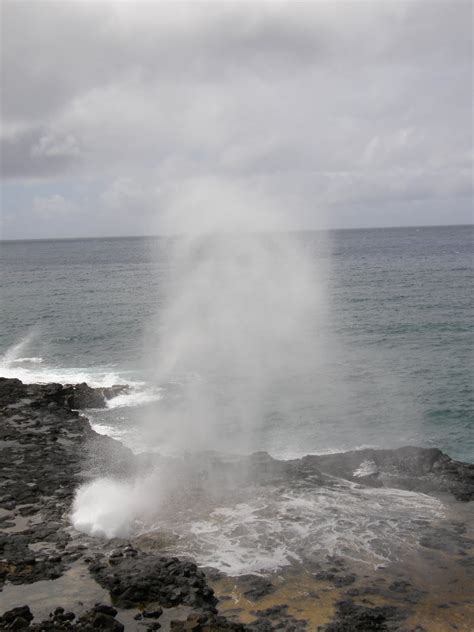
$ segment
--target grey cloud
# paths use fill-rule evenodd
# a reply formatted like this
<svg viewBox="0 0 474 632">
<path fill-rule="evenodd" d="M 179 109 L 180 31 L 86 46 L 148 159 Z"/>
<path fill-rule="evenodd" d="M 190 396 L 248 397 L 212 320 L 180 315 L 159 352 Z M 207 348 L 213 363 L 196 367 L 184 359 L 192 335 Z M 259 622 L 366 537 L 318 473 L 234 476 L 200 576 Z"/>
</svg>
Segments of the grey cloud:
<svg viewBox="0 0 474 632">
<path fill-rule="evenodd" d="M 81 151 L 77 140 L 73 134 L 68 134 L 62 137 L 55 136 L 52 134 L 43 134 L 39 139 L 37 143 L 31 148 L 31 155 L 36 157 L 39 156 L 45 156 L 50 157 L 54 156 L 71 157 L 78 157 L 81 153 Z"/>
<path fill-rule="evenodd" d="M 2 82 L 2 107 L 4 116 L 16 121 L 52 115 L 66 106 L 71 99 L 99 86 L 105 86 L 121 78 L 138 73 L 146 80 L 159 79 L 166 81 L 184 80 L 192 76 L 203 79 L 219 79 L 232 72 L 282 73 L 305 60 L 309 63 L 317 53 L 320 47 L 315 31 L 303 20 L 293 19 L 285 12 L 280 15 L 247 5 L 243 8 L 220 6 L 216 3 L 203 4 L 196 10 L 189 4 L 184 12 L 167 5 L 141 5 L 131 23 L 105 3 L 96 5 L 76 3 L 7 2 L 3 9 L 2 32 L 3 77 Z"/>
<path fill-rule="evenodd" d="M 31 178 L 58 185 L 58 195 L 68 196 L 59 184 L 66 174 L 90 189 L 85 203 L 100 209 L 104 223 L 114 213 L 124 226 L 136 216 L 161 212 L 157 190 L 185 186 L 189 179 L 215 177 L 265 189 L 269 198 L 282 198 L 295 215 L 295 221 L 310 225 L 317 221 L 315 208 L 323 208 L 334 219 L 342 206 L 367 207 L 366 220 L 373 224 L 374 208 L 391 209 L 388 200 L 409 206 L 415 200 L 459 200 L 471 195 L 472 103 L 472 4 L 463 2 L 271 3 L 53 3 L 7 2 L 2 6 L 3 115 L 6 130 L 2 145 L 2 177 L 29 185 Z M 380 217 L 380 222 L 397 223 L 394 218 Z M 31 204 L 41 194 L 31 189 Z M 98 226 L 98 214 L 90 220 Z"/>
<path fill-rule="evenodd" d="M 41 128 L 34 128 L 20 131 L 0 139 L 0 162 L 2 175 L 5 179 L 28 178 L 42 178 L 56 176 L 67 171 L 73 164 L 79 162 L 80 150 L 72 137 L 56 138 L 47 134 Z"/>
</svg>

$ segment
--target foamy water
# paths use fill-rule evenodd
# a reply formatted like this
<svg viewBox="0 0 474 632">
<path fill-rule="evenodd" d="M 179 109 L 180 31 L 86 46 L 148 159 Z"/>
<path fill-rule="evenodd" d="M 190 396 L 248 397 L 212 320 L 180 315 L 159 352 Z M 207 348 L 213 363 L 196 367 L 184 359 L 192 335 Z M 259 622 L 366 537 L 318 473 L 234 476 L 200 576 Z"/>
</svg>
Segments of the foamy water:
<svg viewBox="0 0 474 632">
<path fill-rule="evenodd" d="M 0 358 L 0 376 L 8 378 L 16 378 L 25 383 L 46 383 L 75 384 L 86 383 L 91 387 L 104 388 L 116 385 L 127 385 L 131 388 L 127 393 L 123 393 L 107 401 L 106 406 L 109 410 L 124 408 L 136 407 L 148 404 L 161 398 L 161 389 L 157 388 L 153 389 L 143 381 L 132 379 L 127 373 L 116 371 L 109 367 L 52 367 L 45 358 L 38 356 L 23 356 L 19 355 L 33 342 L 35 336 L 34 332 L 24 337 L 20 342 L 10 347 Z"/>
<path fill-rule="evenodd" d="M 277 492 L 269 497 L 265 496 L 232 506 L 215 508 L 207 519 L 176 526 L 177 532 L 186 544 L 180 552 L 192 554 L 202 565 L 215 567 L 232 575 L 276 570 L 294 563 L 325 560 L 327 555 L 344 557 L 375 566 L 396 560 L 404 553 L 417 548 L 417 528 L 415 520 L 432 520 L 442 515 L 442 503 L 422 494 L 390 489 L 358 489 L 343 486 L 336 490 L 323 489 L 305 492 L 290 491 L 281 495 Z"/>
<path fill-rule="evenodd" d="M 396 560 L 418 548 L 419 521 L 439 520 L 445 513 L 440 501 L 424 494 L 393 489 L 367 488 L 344 481 L 335 481 L 330 485 L 299 488 L 298 482 L 289 480 L 283 489 L 271 486 L 246 488 L 218 499 L 201 493 L 195 495 L 176 487 L 172 495 L 162 495 L 161 475 L 157 472 L 144 479 L 127 484 L 104 479 L 83 487 L 77 495 L 72 518 L 75 527 L 92 535 L 117 536 L 157 538 L 163 533 L 176 535 L 171 548 L 175 554 L 192 556 L 200 565 L 213 567 L 232 575 L 271 572 L 290 565 L 325 561 L 328 555 L 339 556 L 376 567 Z M 119 500 L 125 495 L 134 501 L 125 509 Z"/>
<path fill-rule="evenodd" d="M 153 402 L 158 401 L 162 398 L 161 389 L 157 388 L 153 390 L 147 387 L 145 383 L 136 383 L 132 388 L 131 392 L 121 394 L 107 401 L 107 408 L 111 410 L 121 408 L 142 406 Z"/>
<path fill-rule="evenodd" d="M 85 382 L 94 387 L 109 387 L 118 384 L 128 384 L 126 378 L 118 373 L 106 367 L 93 369 L 89 367 L 51 367 L 43 357 L 13 357 L 12 350 L 8 350 L 6 354 L 0 357 L 0 373 L 2 377 L 19 379 L 25 383 L 45 383 L 76 384 Z"/>
</svg>

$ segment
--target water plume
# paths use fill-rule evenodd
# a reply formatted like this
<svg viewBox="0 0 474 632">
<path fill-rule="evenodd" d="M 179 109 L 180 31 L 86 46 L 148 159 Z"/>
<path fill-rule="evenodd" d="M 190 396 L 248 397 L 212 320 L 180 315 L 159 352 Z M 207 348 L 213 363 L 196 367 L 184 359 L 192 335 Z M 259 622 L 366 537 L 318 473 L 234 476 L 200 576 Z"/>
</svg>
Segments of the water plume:
<svg viewBox="0 0 474 632">
<path fill-rule="evenodd" d="M 125 537 L 130 534 L 134 522 L 137 516 L 145 517 L 149 509 L 157 506 L 156 486 L 149 476 L 132 481 L 116 480 L 104 476 L 81 487 L 78 491 L 74 501 L 71 519 L 76 528 L 92 536 L 97 536 L 109 538 L 116 537 Z"/>
<path fill-rule="evenodd" d="M 156 381 L 167 393 L 143 422 L 142 430 L 151 448 L 158 447 L 160 452 L 178 456 L 184 453 L 214 450 L 233 453 L 249 453 L 255 450 L 265 415 L 282 406 L 291 394 L 286 386 L 307 374 L 309 365 L 319 353 L 311 332 L 323 330 L 325 302 L 317 272 L 301 245 L 282 209 L 260 192 L 215 178 L 189 182 L 185 190 L 168 193 L 167 211 L 161 225 L 163 230 L 173 236 L 169 265 L 170 279 L 166 300 L 152 328 L 157 332 L 156 348 L 148 338 L 147 361 Z M 116 482 L 109 497 L 120 498 L 120 515 L 106 509 L 101 502 L 111 484 L 108 480 L 96 481 L 81 489 L 76 498 L 72 520 L 77 527 L 90 533 L 117 535 L 131 528 L 133 517 L 139 517 L 153 505 L 156 511 L 173 486 L 174 502 L 180 494 L 185 497 L 193 477 L 192 473 L 182 478 L 173 470 L 162 470 L 160 475 L 140 481 L 138 494 L 136 484 Z M 207 478 L 206 487 L 215 491 L 219 486 L 218 477 Z M 182 492 L 170 481 L 182 481 Z"/>
<path fill-rule="evenodd" d="M 4 369 L 10 369 L 12 364 L 24 362 L 37 363 L 42 363 L 42 358 L 36 357 L 21 357 L 25 351 L 39 335 L 39 326 L 34 326 L 20 340 L 19 342 L 10 346 L 0 357 L 0 366 Z"/>
<path fill-rule="evenodd" d="M 158 345 L 149 360 L 159 384 L 175 384 L 178 394 L 168 407 L 164 401 L 157 419 L 151 419 L 146 426 L 152 440 L 156 430 L 168 451 L 215 449 L 231 451 L 251 451 L 265 414 L 277 405 L 278 392 L 283 396 L 288 379 L 306 371 L 318 349 L 313 346 L 309 354 L 307 340 L 315 337 L 309 332 L 322 328 L 324 307 L 321 285 L 314 265 L 304 251 L 282 210 L 260 193 L 225 182 L 207 179 L 190 185 L 190 189 L 174 197 L 169 206 L 166 222 L 168 231 L 180 235 L 174 239 L 171 259 L 172 281 L 168 293 L 168 301 L 158 316 Z"/>
</svg>

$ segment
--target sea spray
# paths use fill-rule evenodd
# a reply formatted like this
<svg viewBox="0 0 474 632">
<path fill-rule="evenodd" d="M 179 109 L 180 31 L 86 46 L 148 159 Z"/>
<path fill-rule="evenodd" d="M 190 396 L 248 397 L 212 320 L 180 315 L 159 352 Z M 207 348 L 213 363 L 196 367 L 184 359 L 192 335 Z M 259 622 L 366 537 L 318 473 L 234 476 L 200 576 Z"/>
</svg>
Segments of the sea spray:
<svg viewBox="0 0 474 632">
<path fill-rule="evenodd" d="M 29 362 L 38 364 L 42 362 L 42 358 L 38 357 L 21 357 L 21 354 L 25 352 L 25 351 L 39 335 L 39 327 L 35 326 L 30 329 L 18 342 L 10 346 L 0 357 L 0 366 L 4 369 L 8 370 L 13 365 L 17 363 L 24 363 Z"/>
<path fill-rule="evenodd" d="M 238 503 L 247 503 L 254 493 L 252 483 L 238 467 L 228 469 L 215 465 L 225 454 L 249 454 L 259 450 L 268 418 L 274 422 L 269 427 L 290 441 L 293 430 L 298 435 L 299 410 L 307 405 L 314 414 L 314 422 L 309 428 L 312 443 L 324 434 L 334 436 L 350 427 L 352 443 L 359 429 L 351 424 L 353 409 L 362 402 L 375 402 L 370 415 L 379 425 L 390 405 L 405 416 L 410 405 L 391 394 L 391 375 L 379 371 L 370 350 L 344 346 L 330 326 L 324 279 L 328 279 L 323 259 L 306 250 L 301 235 L 291 230 L 291 221 L 283 221 L 283 213 L 258 192 L 214 179 L 203 179 L 168 195 L 165 231 L 172 235 L 168 261 L 169 280 L 166 296 L 145 340 L 147 369 L 163 397 L 147 408 L 134 431 L 155 455 L 154 463 L 161 461 L 156 453 L 175 458 L 148 474 L 137 474 L 134 480 L 106 482 L 113 500 L 111 509 L 102 483 L 91 482 L 79 490 L 74 506 L 73 524 L 86 532 L 110 536 L 136 533 L 139 524 L 157 527 L 173 524 L 173 515 L 181 507 L 189 527 L 221 506 L 230 509 Z M 322 520 L 323 505 L 316 503 L 309 508 L 315 523 Z M 284 489 L 292 486 L 290 479 L 279 480 Z M 364 523 L 365 508 L 359 520 Z M 275 529 L 271 519 L 268 528 Z"/>
<path fill-rule="evenodd" d="M 169 261 L 172 275 L 167 301 L 158 314 L 155 326 L 158 336 L 157 347 L 149 352 L 148 360 L 159 384 L 171 383 L 176 386 L 177 395 L 168 407 L 164 401 L 158 416 L 149 418 L 144 431 L 154 443 L 155 432 L 159 435 L 161 447 L 170 453 L 211 449 L 246 453 L 254 450 L 265 414 L 281 404 L 288 395 L 287 383 L 295 377 L 308 374 L 308 370 L 318 357 L 324 338 L 325 302 L 318 270 L 302 247 L 298 234 L 290 231 L 291 223 L 279 206 L 254 190 L 214 178 L 193 181 L 182 191 L 170 195 L 165 223 L 167 232 L 177 234 Z"/>
<path fill-rule="evenodd" d="M 137 516 L 145 517 L 149 511 L 153 515 L 157 499 L 156 494 L 152 492 L 156 487 L 154 475 L 131 481 L 120 481 L 105 477 L 101 478 L 81 487 L 76 494 L 71 515 L 72 522 L 77 529 L 90 535 L 109 538 L 116 537 L 125 537 L 130 534 Z"/>
<path fill-rule="evenodd" d="M 157 385 L 174 384 L 177 396 L 164 400 L 144 418 L 140 431 L 151 449 L 158 444 L 164 452 L 178 454 L 208 450 L 236 453 L 252 453 L 265 415 L 274 408 L 283 407 L 291 394 L 287 384 L 298 382 L 320 356 L 318 345 L 322 347 L 324 339 L 325 303 L 318 273 L 280 209 L 254 190 L 213 178 L 192 181 L 182 190 L 168 194 L 166 217 L 161 224 L 167 232 L 175 235 L 169 263 L 171 281 L 166 302 L 161 308 L 154 326 L 158 341 L 155 349 L 147 343 L 147 361 Z M 114 513 L 102 507 L 103 485 L 111 486 L 111 481 L 87 484 L 77 494 L 72 521 L 80 530 L 112 536 L 131 528 L 134 519 L 153 506 L 158 514 L 165 495 L 170 499 L 170 475 L 141 479 L 139 494 L 135 483 L 117 483 L 110 496 L 120 498 L 120 517 L 116 519 L 117 529 L 113 529 Z M 207 487 L 219 487 L 218 475 Z M 147 503 L 136 502 L 145 496 Z M 121 519 L 124 511 L 129 519 Z"/>
</svg>

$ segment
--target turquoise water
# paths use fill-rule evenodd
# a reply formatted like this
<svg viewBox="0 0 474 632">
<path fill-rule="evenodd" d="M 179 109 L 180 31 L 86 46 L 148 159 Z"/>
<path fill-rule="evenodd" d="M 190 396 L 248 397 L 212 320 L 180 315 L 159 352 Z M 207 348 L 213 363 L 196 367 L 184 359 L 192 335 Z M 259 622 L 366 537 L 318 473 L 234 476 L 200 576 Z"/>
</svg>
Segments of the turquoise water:
<svg viewBox="0 0 474 632">
<path fill-rule="evenodd" d="M 308 232 L 297 235 L 320 276 L 329 315 L 327 333 L 331 352 L 318 360 L 316 372 L 288 374 L 262 402 L 262 419 L 252 439 L 252 446 L 283 457 L 366 446 L 390 447 L 411 444 L 439 447 L 454 457 L 474 462 L 472 319 L 473 226 L 333 231 L 327 235 Z M 154 328 L 174 280 L 169 240 L 162 238 L 126 238 L 8 242 L 1 242 L 0 373 L 28 380 L 87 381 L 101 385 L 125 380 L 135 386 L 129 397 L 112 402 L 109 410 L 89 413 L 97 428 L 118 437 L 141 450 L 137 425 L 144 416 L 160 428 L 160 416 L 179 396 L 180 380 L 158 385 L 151 367 L 143 360 L 155 343 Z M 228 429 L 233 423 L 222 412 L 222 427 Z M 318 348 L 309 332 L 306 346 Z M 159 432 L 154 447 L 160 449 Z"/>
</svg>

